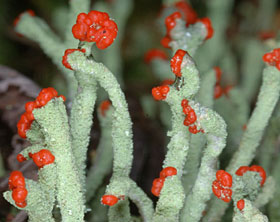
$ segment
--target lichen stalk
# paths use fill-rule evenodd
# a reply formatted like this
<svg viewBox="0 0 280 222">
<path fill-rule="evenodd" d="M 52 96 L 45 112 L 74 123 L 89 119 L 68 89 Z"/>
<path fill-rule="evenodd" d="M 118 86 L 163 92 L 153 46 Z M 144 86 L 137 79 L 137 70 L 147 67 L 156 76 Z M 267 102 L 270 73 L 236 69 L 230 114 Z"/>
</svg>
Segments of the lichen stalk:
<svg viewBox="0 0 280 222">
<path fill-rule="evenodd" d="M 181 99 L 177 94 L 177 90 L 172 87 L 169 92 L 166 100 L 170 106 L 172 114 L 172 130 L 168 134 L 171 138 L 167 148 L 168 150 L 163 164 L 163 168 L 170 166 L 177 168 L 177 175 L 172 177 L 176 177 L 177 179 L 170 179 L 165 180 L 164 187 L 161 192 L 160 197 L 158 201 L 153 219 L 154 222 L 158 221 L 162 221 L 164 217 L 168 221 L 178 221 L 179 217 L 179 212 L 183 205 L 185 197 L 180 179 L 182 175 L 185 162 L 189 147 L 189 135 L 186 131 L 186 129 L 183 124 L 184 120 L 184 116 L 182 114 Z M 169 203 L 172 198 L 175 203 L 170 205 Z M 175 187 L 177 188 L 175 193 L 171 191 Z"/>
<path fill-rule="evenodd" d="M 253 159 L 255 155 L 256 150 L 260 142 L 264 132 L 264 130 L 267 125 L 273 111 L 279 98 L 280 88 L 280 74 L 278 70 L 274 67 L 268 67 L 264 69 L 263 76 L 263 82 L 258 97 L 256 106 L 251 116 L 247 125 L 247 129 L 244 133 L 238 149 L 235 153 L 228 166 L 226 170 L 230 173 L 234 173 L 237 168 L 244 165 L 249 165 Z"/>
<path fill-rule="evenodd" d="M 82 191 L 82 185 L 79 179 L 78 171 L 76 167 L 75 159 L 72 152 L 70 133 L 67 114 L 62 99 L 52 99 L 48 104 L 41 108 L 33 111 L 35 119 L 41 127 L 44 134 L 46 143 L 55 157 L 55 163 L 57 167 L 56 182 L 57 180 L 57 192 L 56 194 L 58 203 L 62 217 L 62 221 L 83 221 L 85 209 Z"/>
<path fill-rule="evenodd" d="M 184 190 L 180 180 L 178 176 L 174 176 L 170 177 L 167 177 L 165 180 L 164 185 L 160 193 L 160 198 L 158 202 L 157 201 L 156 211 L 153 218 L 153 222 L 162 222 L 175 221 L 173 222 L 179 221 L 179 212 L 183 206 L 183 204 L 185 197 Z"/>
<path fill-rule="evenodd" d="M 280 168 L 280 158 L 278 155 L 276 162 L 276 163 L 272 170 L 272 175 L 275 180 L 275 190 L 274 197 L 271 201 L 268 206 L 268 213 L 269 217 L 272 222 L 276 222 L 280 220 L 280 213 L 279 209 L 280 201 L 280 176 L 279 172 Z"/>
<path fill-rule="evenodd" d="M 130 222 L 131 220 L 131 218 L 129 204 L 128 198 L 124 198 L 126 199 L 113 206 L 109 208 L 108 219 L 109 222 Z"/>
<path fill-rule="evenodd" d="M 184 115 L 182 115 L 182 108 L 181 104 L 182 98 L 177 96 L 177 90 L 172 87 L 165 101 L 169 104 L 172 114 L 172 130 L 167 133 L 171 138 L 169 143 L 167 147 L 168 149 L 163 165 L 163 168 L 170 166 L 177 168 L 177 174 L 180 179 L 183 173 L 183 169 L 188 151 L 189 147 L 189 134 L 186 130 L 186 128 L 183 124 L 184 120 Z"/>
<path fill-rule="evenodd" d="M 140 189 L 134 181 L 131 181 L 131 185 L 130 190 L 128 196 L 136 205 L 138 208 L 143 222 L 150 222 L 152 221 L 152 217 L 154 212 L 153 208 L 153 204 L 152 202 L 147 195 L 143 192 L 141 188 Z"/>
<path fill-rule="evenodd" d="M 100 141 L 97 148 L 96 158 L 94 159 L 92 167 L 89 169 L 86 181 L 87 181 L 86 186 L 87 194 L 85 199 L 90 200 L 96 193 L 96 191 L 102 183 L 106 175 L 108 175 L 112 168 L 113 155 L 112 142 L 112 115 L 113 109 L 110 107 L 106 112 L 105 116 L 103 116 L 99 111 L 98 113 L 98 117 L 100 122 L 101 130 L 101 134 Z"/>
<path fill-rule="evenodd" d="M 200 134 L 191 135 L 190 143 L 190 147 L 187 158 L 186 163 L 184 169 L 184 173 L 182 177 L 182 181 L 184 188 L 186 194 L 188 195 L 195 181 L 198 172 L 203 149 L 205 145 L 206 141 L 205 136 Z M 216 82 L 215 73 L 213 69 L 212 69 L 206 73 L 202 74 L 200 88 L 196 96 L 196 100 L 202 105 L 209 108 L 213 108 L 214 99 L 213 95 L 215 82 Z"/>
<path fill-rule="evenodd" d="M 261 72 L 264 65 L 262 62 L 261 58 L 264 53 L 264 48 L 263 44 L 259 41 L 255 40 L 249 40 L 247 43 L 242 60 L 241 70 L 242 76 L 242 91 L 247 99 L 248 101 L 252 101 L 253 98 L 257 93 L 258 88 L 261 82 Z"/>
<path fill-rule="evenodd" d="M 87 73 L 95 78 L 98 82 L 108 93 L 110 99 L 115 110 L 113 114 L 112 136 L 112 140 L 114 153 L 113 170 L 113 174 L 110 183 L 107 187 L 106 193 L 115 195 L 116 196 L 127 195 L 130 186 L 129 179 L 129 174 L 131 169 L 132 161 L 132 125 L 128 111 L 127 103 L 125 102 L 125 98 L 115 77 L 102 63 L 98 63 L 92 60 L 88 60 L 83 53 L 77 51 L 73 53 L 68 56 L 68 61 L 73 69 L 80 72 Z"/>
<path fill-rule="evenodd" d="M 196 96 L 197 101 L 202 105 L 205 107 L 212 108 L 214 103 L 214 87 L 216 82 L 215 73 L 214 69 L 212 69 L 207 72 L 202 74 L 201 77 L 201 81 L 199 90 Z"/>
<path fill-rule="evenodd" d="M 280 78 L 279 71 L 274 67 L 266 67 L 263 72 L 263 82 L 258 97 L 256 106 L 251 116 L 247 125 L 247 129 L 244 133 L 237 151 L 234 154 L 226 170 L 228 172 L 232 174 L 241 166 L 245 166 L 250 164 L 253 159 L 255 155 L 256 150 L 263 136 L 264 130 L 267 125 L 273 111 L 279 98 L 280 86 Z M 210 209 L 204 219 L 204 221 L 219 221 L 224 213 L 228 205 L 222 202 L 215 198 L 210 205 Z M 219 210 L 217 213 L 217 208 Z"/>
<path fill-rule="evenodd" d="M 180 178 L 181 178 L 189 147 L 189 134 L 186 128 L 183 124 L 184 120 L 181 103 L 183 99 L 189 99 L 196 94 L 199 88 L 199 75 L 194 63 L 189 55 L 185 55 L 183 59 L 181 67 L 182 72 L 182 76 L 177 83 L 170 87 L 170 89 L 165 100 L 170 106 L 172 114 L 172 130 L 168 134 L 171 138 L 171 139 L 168 145 L 168 150 L 164 161 L 163 168 L 170 166 L 177 168 L 177 175 L 166 179 L 159 198 L 154 215 L 153 221 L 160 221 L 164 220 L 169 221 L 179 221 L 179 213 L 183 205 L 185 197 L 184 190 Z M 176 188 L 176 192 L 172 190 Z M 171 199 L 174 203 L 170 203 Z"/>
<path fill-rule="evenodd" d="M 206 135 L 207 145 L 202 158 L 201 163 L 197 177 L 194 185 L 189 195 L 187 196 L 184 209 L 183 208 L 182 214 L 181 221 L 199 221 L 202 216 L 202 213 L 206 206 L 206 203 L 210 198 L 212 190 L 211 189 L 211 183 L 215 177 L 216 166 L 218 159 L 218 157 L 224 148 L 226 143 L 226 125 L 224 121 L 218 114 L 211 110 L 199 106 L 195 113 L 199 113 L 198 121 L 203 129 Z"/>
<path fill-rule="evenodd" d="M 27 212 L 30 222 L 36 222 L 40 217 L 40 221 L 47 222 L 55 222 L 52 214 L 53 208 L 55 202 L 56 180 L 56 164 L 54 163 L 45 166 L 38 171 L 38 178 L 39 178 L 37 182 L 33 181 L 34 180 L 25 179 L 26 184 L 26 188 L 28 192 L 26 200 L 27 202 L 27 206 L 23 208 L 19 208 L 15 203 L 11 195 L 12 194 L 11 190 L 4 193 L 4 198 L 17 208 L 21 210 L 25 210 Z"/>
<path fill-rule="evenodd" d="M 254 206 L 259 209 L 267 204 L 271 200 L 272 200 L 275 194 L 276 188 L 276 182 L 272 176 L 271 176 L 267 178 L 265 183 L 261 191 L 258 195 L 255 201 L 254 202 Z"/>
<path fill-rule="evenodd" d="M 83 189 L 85 189 L 85 173 L 87 153 L 90 137 L 90 133 L 93 122 L 93 114 L 96 97 L 97 84 L 95 80 L 90 78 L 84 73 L 79 72 L 75 72 L 75 75 L 78 81 L 78 88 L 77 92 L 73 101 L 70 118 L 70 125 L 73 154 L 75 158 L 76 163 L 79 173 L 80 180 L 83 185 Z"/>
</svg>

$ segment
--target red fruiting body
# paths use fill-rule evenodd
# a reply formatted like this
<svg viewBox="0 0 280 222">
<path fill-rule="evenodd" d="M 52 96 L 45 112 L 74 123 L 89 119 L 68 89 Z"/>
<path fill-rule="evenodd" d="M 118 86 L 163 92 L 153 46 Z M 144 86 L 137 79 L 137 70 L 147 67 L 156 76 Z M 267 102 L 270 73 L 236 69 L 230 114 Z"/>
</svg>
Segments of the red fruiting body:
<svg viewBox="0 0 280 222">
<path fill-rule="evenodd" d="M 217 197 L 225 202 L 230 202 L 232 194 L 232 190 L 229 188 L 224 187 L 222 186 L 220 181 L 216 180 L 214 182 L 213 180 L 212 186 L 212 190 L 215 196 L 217 196 Z"/>
<path fill-rule="evenodd" d="M 20 119 L 17 124 L 18 133 L 20 137 L 25 138 L 26 138 L 26 134 L 27 130 L 29 130 L 33 121 L 34 121 L 34 117 L 33 113 L 32 113 L 35 108 L 40 108 L 48 103 L 52 98 L 57 97 L 58 97 L 58 94 L 56 90 L 54 88 L 50 87 L 49 87 L 41 90 L 35 101 L 27 102 L 25 106 L 25 108 L 26 112 L 22 114 L 21 118 Z M 64 98 L 63 99 L 63 100 L 67 99 L 62 95 L 59 96 L 60 97 Z"/>
<path fill-rule="evenodd" d="M 215 196 L 217 196 L 219 199 L 221 196 L 221 192 L 222 188 L 219 182 L 220 181 L 215 180 L 214 182 L 213 180 L 212 186 L 212 190 Z"/>
<path fill-rule="evenodd" d="M 258 172 L 259 174 L 262 179 L 260 184 L 261 184 L 262 187 L 266 180 L 266 174 L 265 170 L 260 166 L 254 165 L 250 167 L 250 171 Z"/>
<path fill-rule="evenodd" d="M 104 49 L 111 45 L 114 41 L 117 35 L 118 29 L 117 25 L 114 21 L 110 19 L 108 14 L 105 12 L 96 11 L 92 10 L 88 14 L 84 13 L 80 13 L 77 17 L 76 24 L 72 27 L 72 31 L 74 38 L 81 40 L 79 41 L 95 42 L 97 47 L 100 49 Z"/>
<path fill-rule="evenodd" d="M 29 121 L 34 120 L 34 117 L 32 113 L 34 109 L 38 107 L 36 103 L 37 102 L 31 101 L 29 103 L 28 101 L 25 105 L 25 106 L 26 114 L 27 112 L 29 118 L 27 119 L 31 120 Z"/>
<path fill-rule="evenodd" d="M 183 50 L 179 49 L 179 51 L 178 49 L 173 57 L 172 57 L 170 65 L 171 67 L 172 72 L 178 77 L 181 77 L 182 73 L 181 72 L 181 66 L 183 59 L 183 58 L 187 52 Z"/>
<path fill-rule="evenodd" d="M 152 90 L 152 94 L 155 100 L 161 100 L 165 99 L 169 91 L 169 86 L 165 85 L 163 86 L 154 87 Z"/>
<path fill-rule="evenodd" d="M 198 130 L 196 125 L 191 125 L 193 126 L 189 126 L 189 128 L 188 128 L 190 133 L 195 134 L 199 133 L 201 131 L 199 130 Z"/>
<path fill-rule="evenodd" d="M 23 162 L 27 160 L 22 154 L 18 154 L 17 157 L 18 162 Z"/>
<path fill-rule="evenodd" d="M 182 12 L 184 16 L 185 20 L 187 24 L 187 25 L 195 23 L 197 19 L 197 14 L 187 2 L 183 1 L 180 1 L 175 4 L 176 8 Z"/>
<path fill-rule="evenodd" d="M 168 36 L 166 36 L 162 38 L 161 41 L 161 45 L 166 48 L 170 48 L 169 43 L 171 42 L 171 38 Z"/>
<path fill-rule="evenodd" d="M 10 174 L 9 181 L 9 189 L 13 190 L 12 191 L 12 197 L 18 207 L 24 208 L 26 206 L 26 202 L 25 200 L 27 196 L 28 192 L 26 188 L 25 187 L 25 180 L 21 172 L 19 171 L 14 171 Z"/>
<path fill-rule="evenodd" d="M 263 61 L 268 63 L 270 65 L 275 66 L 279 71 L 280 69 L 280 48 L 277 48 L 275 49 L 271 52 L 267 53 L 263 55 Z"/>
<path fill-rule="evenodd" d="M 55 97 L 59 96 L 58 95 L 57 91 L 53 88 L 51 87 L 46 88 L 42 89 L 38 96 L 37 97 L 35 101 L 36 104 L 38 108 L 39 108 L 46 105 L 49 101 Z"/>
<path fill-rule="evenodd" d="M 157 178 L 153 181 L 153 185 L 151 189 L 152 194 L 158 197 L 160 194 L 160 192 L 164 184 L 165 178 Z"/>
<path fill-rule="evenodd" d="M 70 64 L 68 63 L 67 58 L 68 55 L 76 51 L 79 51 L 85 53 L 86 51 L 85 49 L 79 50 L 81 49 L 68 49 L 66 50 L 65 51 L 65 52 L 62 58 L 62 64 L 67 68 L 71 70 L 73 70 Z"/>
<path fill-rule="evenodd" d="M 204 24 L 207 31 L 207 36 L 206 34 L 205 40 L 209 39 L 213 36 L 214 32 L 211 22 L 211 20 L 209 18 L 205 17 L 206 18 L 199 19 L 198 18 L 196 22 L 200 22 Z"/>
<path fill-rule="evenodd" d="M 144 61 L 147 63 L 150 63 L 152 60 L 157 58 L 158 59 L 166 60 L 167 58 L 167 56 L 165 52 L 159 49 L 152 49 L 150 50 L 146 53 L 144 57 Z"/>
<path fill-rule="evenodd" d="M 33 153 L 32 158 L 35 164 L 40 168 L 44 167 L 46 165 L 50 164 L 54 162 L 55 158 L 50 151 L 46 149 L 43 149 L 36 153 Z"/>
<path fill-rule="evenodd" d="M 230 174 L 223 170 L 218 170 L 216 173 L 216 179 L 212 184 L 212 190 L 215 195 L 219 198 L 225 202 L 230 202 L 232 194 L 232 190 L 230 188 L 232 185 L 232 177 Z"/>
<path fill-rule="evenodd" d="M 185 126 L 189 126 L 193 123 L 191 122 L 190 122 L 187 116 L 186 117 L 183 123 Z"/>
<path fill-rule="evenodd" d="M 30 153 L 29 151 L 28 155 L 31 159 L 33 155 L 31 152 Z"/>
<path fill-rule="evenodd" d="M 219 182 L 220 180 L 221 185 L 225 187 L 231 187 L 232 185 L 232 176 L 227 172 L 223 170 L 218 170 L 216 173 L 216 177 Z"/>
<path fill-rule="evenodd" d="M 166 17 L 165 21 L 165 25 L 167 29 L 168 34 L 176 25 L 176 19 L 178 19 L 182 17 L 180 12 L 177 11 Z"/>
<path fill-rule="evenodd" d="M 190 109 L 188 113 L 187 114 L 185 113 L 186 109 L 185 107 L 184 110 L 183 110 L 186 115 L 186 117 L 184 121 L 184 125 L 188 126 L 194 123 L 195 123 L 195 122 L 197 119 L 195 112 L 193 109 Z"/>
<path fill-rule="evenodd" d="M 9 187 L 11 190 L 17 187 L 25 187 L 25 181 L 23 176 L 21 172 L 19 171 L 14 171 L 12 172 L 11 173 L 9 179 Z"/>
<path fill-rule="evenodd" d="M 245 203 L 244 199 L 240 199 L 242 200 L 237 201 L 237 207 L 240 211 L 243 210 L 244 206 L 245 208 Z"/>
<path fill-rule="evenodd" d="M 250 167 L 248 166 L 241 166 L 235 173 L 236 175 L 241 176 L 248 171 L 251 171 L 258 172 L 261 178 L 262 178 L 261 182 L 260 183 L 262 187 L 266 180 L 266 174 L 265 170 L 260 166 L 254 165 Z"/>
<path fill-rule="evenodd" d="M 17 124 L 18 133 L 20 137 L 25 138 L 26 138 L 26 132 L 30 127 L 31 124 L 28 119 L 26 113 L 22 114 L 22 115 L 18 123 Z"/>
<path fill-rule="evenodd" d="M 165 37 L 161 40 L 161 44 L 166 48 L 171 48 L 169 47 L 169 43 L 171 40 L 170 36 L 170 32 L 176 25 L 176 20 L 181 18 L 182 17 L 180 12 L 177 11 L 166 17 L 165 21 L 165 25 L 167 30 L 167 33 Z"/>
<path fill-rule="evenodd" d="M 102 102 L 100 106 L 101 115 L 104 116 L 105 116 L 105 113 L 109 108 L 111 104 L 112 103 L 108 100 L 106 100 Z"/>
<path fill-rule="evenodd" d="M 18 187 L 14 189 L 13 188 L 12 197 L 13 198 L 15 202 L 24 202 L 27 196 L 28 192 L 25 188 L 21 187 Z"/>
<path fill-rule="evenodd" d="M 160 190 L 161 192 L 162 187 L 154 187 L 154 185 L 151 189 L 151 191 L 153 195 L 158 197 L 160 194 Z"/>
<path fill-rule="evenodd" d="M 116 204 L 118 202 L 118 198 L 116 196 L 112 195 L 103 195 L 102 198 L 102 200 L 101 200 L 104 205 L 112 206 Z"/>
<path fill-rule="evenodd" d="M 191 107 L 188 103 L 188 100 L 184 99 L 183 99 L 181 103 L 181 104 L 183 111 L 183 112 L 186 116 L 183 123 L 184 125 L 189 127 L 189 132 L 193 134 L 196 134 L 200 132 L 204 133 L 204 131 L 202 129 L 198 130 L 196 125 L 191 125 L 194 124 L 196 122 L 197 118 L 195 111 Z"/>
<path fill-rule="evenodd" d="M 239 176 L 244 176 L 242 175 L 250 169 L 250 167 L 248 166 L 242 166 L 234 173 Z"/>
<path fill-rule="evenodd" d="M 18 23 L 21 17 L 24 13 L 27 13 L 31 16 L 35 16 L 35 15 L 34 11 L 29 9 L 29 10 L 26 11 L 20 14 L 19 15 L 17 18 L 16 17 L 13 23 L 13 26 L 16 26 Z"/>
<path fill-rule="evenodd" d="M 194 110 L 190 107 L 192 106 L 187 105 L 183 107 L 183 113 L 186 115 L 190 114 L 188 113 Z"/>
<path fill-rule="evenodd" d="M 222 72 L 220 68 L 221 67 L 214 67 L 214 68 L 216 75 L 216 83 L 221 81 Z"/>
<path fill-rule="evenodd" d="M 225 202 L 230 202 L 232 197 L 232 190 L 230 189 L 225 189 L 227 188 L 221 190 L 222 193 L 221 196 L 221 200 L 223 200 Z"/>
<path fill-rule="evenodd" d="M 165 178 L 157 178 L 155 179 L 154 179 L 153 183 L 153 187 L 162 187 L 164 184 Z"/>
<path fill-rule="evenodd" d="M 153 182 L 153 185 L 151 189 L 152 194 L 158 197 L 160 194 L 160 193 L 165 181 L 165 178 L 170 176 L 177 175 L 177 169 L 173 167 L 165 167 L 160 173 L 160 178 L 156 178 Z"/>
<path fill-rule="evenodd" d="M 177 175 L 177 169 L 173 167 L 167 167 L 163 169 L 160 173 L 160 178 L 165 178 L 169 176 Z"/>
<path fill-rule="evenodd" d="M 184 107 L 188 106 L 188 100 L 187 99 L 183 99 L 181 102 L 181 105 L 184 109 Z"/>
</svg>

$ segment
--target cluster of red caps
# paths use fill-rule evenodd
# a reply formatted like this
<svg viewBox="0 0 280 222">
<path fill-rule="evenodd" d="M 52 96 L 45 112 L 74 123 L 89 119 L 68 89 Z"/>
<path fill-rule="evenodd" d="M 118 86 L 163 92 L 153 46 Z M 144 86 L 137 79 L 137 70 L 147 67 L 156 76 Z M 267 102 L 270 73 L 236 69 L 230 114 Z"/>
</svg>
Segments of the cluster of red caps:
<svg viewBox="0 0 280 222">
<path fill-rule="evenodd" d="M 40 168 L 44 167 L 46 165 L 53 163 L 55 159 L 55 157 L 56 156 L 52 155 L 51 151 L 50 151 L 46 149 L 43 149 L 38 152 L 31 154 L 33 153 L 29 153 L 29 157 L 33 159 L 34 163 Z M 22 154 L 18 154 L 17 156 L 17 160 L 20 162 L 27 160 Z"/>
<path fill-rule="evenodd" d="M 266 180 L 266 173 L 264 169 L 260 166 L 256 165 L 254 165 L 250 167 L 248 166 L 241 166 L 235 173 L 236 175 L 241 176 L 248 171 L 251 171 L 258 172 L 260 176 L 262 179 L 260 183 L 260 184 L 262 187 Z"/>
<path fill-rule="evenodd" d="M 92 10 L 88 14 L 84 13 L 80 13 L 77 17 L 76 24 L 72 27 L 72 31 L 73 35 L 75 38 L 81 40 L 79 41 L 95 42 L 97 47 L 100 49 L 104 49 L 111 45 L 115 39 L 117 35 L 118 30 L 117 25 L 114 21 L 110 19 L 109 15 L 105 12 L 96 11 Z"/>
<path fill-rule="evenodd" d="M 144 61 L 148 64 L 154 59 L 156 58 L 159 59 L 166 60 L 167 58 L 167 56 L 165 52 L 159 49 L 150 49 L 150 50 L 146 52 L 144 57 Z"/>
<path fill-rule="evenodd" d="M 189 104 L 187 99 L 183 99 L 181 103 L 181 104 L 183 111 L 183 112 L 186 116 L 184 121 L 184 125 L 189 127 L 189 132 L 193 133 L 191 134 L 196 134 L 200 132 L 205 132 L 202 129 L 198 130 L 196 125 L 194 123 L 196 122 L 197 118 L 196 114 L 194 110 Z"/>
<path fill-rule="evenodd" d="M 225 202 L 230 202 L 232 197 L 232 189 L 231 191 L 232 183 L 232 176 L 227 172 L 223 170 L 218 170 L 216 173 L 216 179 L 212 184 L 212 190 L 215 195 L 219 198 Z"/>
<path fill-rule="evenodd" d="M 66 98 L 62 95 L 58 96 L 58 94 L 56 90 L 54 88 L 50 87 L 49 88 L 45 88 L 41 90 L 41 91 L 35 100 L 35 101 L 26 102 L 25 107 L 26 112 L 22 114 L 20 119 L 18 123 L 17 124 L 18 133 L 20 137 L 25 138 L 26 138 L 26 134 L 27 130 L 29 130 L 32 123 L 34 119 L 33 110 L 37 108 L 40 108 L 46 105 L 51 99 L 57 97 L 61 97 L 65 102 Z"/>
<path fill-rule="evenodd" d="M 106 100 L 101 103 L 99 108 L 102 116 L 105 116 L 107 110 L 109 109 L 111 105 L 111 101 L 107 100 Z"/>
<path fill-rule="evenodd" d="M 279 70 L 280 70 L 280 48 L 275 48 L 277 49 L 273 49 L 273 51 L 265 54 L 263 56 L 263 61 L 268 63 L 269 65 L 274 66 Z"/>
<path fill-rule="evenodd" d="M 26 199 L 28 192 L 26 188 L 25 187 L 25 180 L 21 172 L 19 171 L 13 171 L 10 175 L 8 183 L 9 185 L 9 189 L 12 190 L 12 198 L 17 206 L 23 208 L 27 205 L 26 200 Z"/>
<path fill-rule="evenodd" d="M 215 195 L 219 198 L 226 202 L 230 202 L 232 194 L 232 190 L 230 189 L 232 186 L 232 176 L 227 172 L 223 170 L 218 170 L 216 173 L 216 179 L 212 184 L 212 190 Z M 258 172 L 260 176 L 262 179 L 260 183 L 260 187 L 261 185 L 262 187 L 265 182 L 266 178 L 266 173 L 264 169 L 260 166 L 256 165 L 254 165 L 250 167 L 248 166 L 242 166 L 234 173 L 238 176 L 243 176 L 247 171 L 251 171 Z M 237 203 L 237 208 L 242 211 L 245 206 L 245 202 L 244 199 L 240 199 Z"/>
<path fill-rule="evenodd" d="M 62 58 L 62 64 L 67 68 L 71 70 L 73 70 L 70 64 L 68 63 L 67 58 L 68 55 L 76 51 L 79 51 L 84 53 L 87 51 L 84 49 L 67 49 L 67 51 L 66 49 Z"/>
<path fill-rule="evenodd" d="M 153 184 L 151 190 L 152 194 L 158 197 L 160 194 L 162 188 L 164 184 L 166 176 L 167 177 L 177 175 L 177 169 L 173 167 L 165 167 L 160 173 L 160 178 L 158 178 L 154 179 Z"/>
<path fill-rule="evenodd" d="M 182 13 L 186 23 L 186 27 L 197 22 L 200 22 L 204 24 L 206 29 L 207 29 L 207 34 L 205 38 L 205 41 L 213 36 L 214 31 L 212 27 L 210 19 L 206 17 L 207 18 L 198 19 L 197 16 L 196 12 L 190 7 L 190 5 L 183 1 L 182 1 L 175 3 L 175 7 L 179 10 L 166 17 L 165 21 L 165 25 L 167 30 L 167 32 L 166 36 L 162 38 L 161 43 L 165 48 L 170 48 L 169 44 L 171 40 L 170 33 L 172 29 L 176 26 L 176 20 L 182 18 Z"/>
<path fill-rule="evenodd" d="M 181 67 L 183 59 L 183 57 L 187 54 L 188 54 L 187 52 L 181 49 L 178 49 L 172 58 L 170 62 L 170 66 L 172 71 L 177 77 L 181 77 L 182 73 L 181 72 Z"/>
<path fill-rule="evenodd" d="M 262 187 L 265 182 L 266 178 L 266 173 L 264 169 L 260 166 L 256 165 L 254 165 L 250 167 L 248 166 L 241 166 L 235 173 L 236 175 L 241 176 L 248 171 L 251 171 L 258 172 L 260 176 L 262 179 L 260 183 L 260 184 Z M 244 206 L 245 208 L 245 203 L 244 199 L 240 199 L 242 200 L 237 201 L 237 207 L 239 210 L 243 210 Z"/>
<path fill-rule="evenodd" d="M 170 89 L 168 85 L 161 85 L 163 86 L 154 87 L 152 90 L 152 94 L 155 100 L 161 100 L 166 99 L 166 97 Z"/>
</svg>

